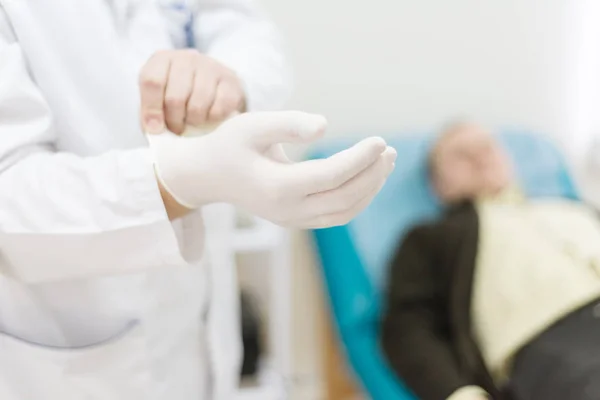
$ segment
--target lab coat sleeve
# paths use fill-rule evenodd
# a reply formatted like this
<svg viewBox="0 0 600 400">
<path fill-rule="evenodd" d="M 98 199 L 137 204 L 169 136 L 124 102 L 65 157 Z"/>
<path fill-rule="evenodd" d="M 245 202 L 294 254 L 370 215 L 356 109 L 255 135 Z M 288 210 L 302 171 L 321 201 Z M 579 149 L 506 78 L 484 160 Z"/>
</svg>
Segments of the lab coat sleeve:
<svg viewBox="0 0 600 400">
<path fill-rule="evenodd" d="M 199 0 L 199 7 L 195 17 L 194 34 L 197 45 L 202 52 L 218 60 L 236 72 L 245 86 L 247 107 L 249 111 L 272 110 L 283 107 L 291 92 L 291 73 L 286 59 L 282 37 L 273 23 L 269 20 L 252 0 Z"/>
<path fill-rule="evenodd" d="M 151 157 L 146 148 L 110 152 L 96 157 L 80 157 L 74 154 L 57 152 L 51 112 L 40 91 L 29 76 L 23 53 L 18 43 L 5 35 L 0 25 L 0 274 L 28 283 L 77 278 L 118 273 L 130 273 L 144 269 L 168 265 L 179 262 L 181 256 L 176 238 L 163 206 L 155 179 Z"/>
</svg>

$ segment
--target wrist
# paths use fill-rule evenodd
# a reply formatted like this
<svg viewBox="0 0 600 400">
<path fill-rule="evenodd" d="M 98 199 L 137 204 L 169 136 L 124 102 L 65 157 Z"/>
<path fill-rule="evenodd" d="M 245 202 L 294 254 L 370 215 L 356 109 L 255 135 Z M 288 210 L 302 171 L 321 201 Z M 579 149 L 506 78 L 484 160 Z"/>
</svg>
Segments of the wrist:
<svg viewBox="0 0 600 400">
<path fill-rule="evenodd" d="M 155 173 L 157 182 L 162 200 L 168 217 L 172 221 L 181 218 L 193 210 L 179 203 L 173 196 L 166 188 L 160 179 Z"/>
<path fill-rule="evenodd" d="M 212 203 L 224 201 L 221 196 L 222 178 L 221 173 L 227 166 L 222 164 L 223 151 L 219 151 L 212 143 L 211 135 L 205 135 L 194 137 L 181 137 L 168 132 L 161 134 L 148 136 L 154 159 L 155 175 L 163 195 L 163 200 L 172 210 L 173 217 L 177 217 L 199 207 Z"/>
</svg>

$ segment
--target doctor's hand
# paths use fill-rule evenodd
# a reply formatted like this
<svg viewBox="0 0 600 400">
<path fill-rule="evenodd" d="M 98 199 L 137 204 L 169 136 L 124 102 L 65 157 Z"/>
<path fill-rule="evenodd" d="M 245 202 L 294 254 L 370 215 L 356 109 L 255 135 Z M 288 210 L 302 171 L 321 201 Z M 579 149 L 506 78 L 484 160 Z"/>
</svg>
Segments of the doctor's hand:
<svg viewBox="0 0 600 400">
<path fill-rule="evenodd" d="M 217 61 L 195 50 L 187 49 L 183 50 L 162 51 L 154 54 L 142 69 L 139 79 L 141 96 L 141 111 L 142 125 L 146 133 L 160 133 L 166 129 L 177 134 L 182 134 L 186 126 L 201 127 L 219 123 L 236 112 L 245 112 L 245 94 L 240 80 L 234 72 Z"/>
<path fill-rule="evenodd" d="M 182 137 L 167 132 L 159 135 L 150 135 L 150 145 L 154 152 L 157 177 L 163 188 L 180 204 L 190 209 L 214 202 L 230 203 L 258 216 L 284 226 L 304 228 L 320 228 L 346 224 L 369 204 L 382 187 L 394 166 L 396 152 L 380 138 L 369 138 L 327 159 L 292 163 L 285 155 L 280 143 L 307 143 L 319 139 L 324 133 L 327 121 L 321 116 L 291 111 L 287 112 L 247 113 L 231 118 L 218 127 L 214 134 L 195 137 Z"/>
</svg>

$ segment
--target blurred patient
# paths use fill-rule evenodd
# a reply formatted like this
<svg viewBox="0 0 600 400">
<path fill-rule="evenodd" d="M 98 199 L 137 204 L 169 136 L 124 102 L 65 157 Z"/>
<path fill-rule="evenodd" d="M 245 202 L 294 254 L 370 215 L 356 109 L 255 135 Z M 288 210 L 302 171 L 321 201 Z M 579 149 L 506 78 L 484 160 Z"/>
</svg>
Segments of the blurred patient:
<svg viewBox="0 0 600 400">
<path fill-rule="evenodd" d="M 480 127 L 469 123 L 458 123 L 442 133 L 431 151 L 429 168 L 432 187 L 447 209 L 439 220 L 414 228 L 402 242 L 391 267 L 386 310 L 382 330 L 384 350 L 393 369 L 421 400 L 471 400 L 494 399 L 532 400 L 600 400 L 600 225 L 594 211 L 584 204 L 559 198 L 527 199 L 519 189 L 509 157 L 491 134 Z"/>
</svg>

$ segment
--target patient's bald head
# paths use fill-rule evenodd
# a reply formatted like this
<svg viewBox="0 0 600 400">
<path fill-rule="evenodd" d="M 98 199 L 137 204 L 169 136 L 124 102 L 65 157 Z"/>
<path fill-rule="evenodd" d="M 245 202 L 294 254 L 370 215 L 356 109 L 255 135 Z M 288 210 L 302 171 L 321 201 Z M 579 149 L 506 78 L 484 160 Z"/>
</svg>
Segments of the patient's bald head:
<svg viewBox="0 0 600 400">
<path fill-rule="evenodd" d="M 451 204 L 465 200 L 483 196 L 492 196 L 500 192 L 510 184 L 512 179 L 512 170 L 510 160 L 504 150 L 489 131 L 476 124 L 468 122 L 459 122 L 446 127 L 433 146 L 431 151 L 429 160 L 430 176 L 434 190 L 440 199 L 445 203 Z"/>
</svg>

